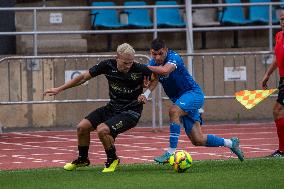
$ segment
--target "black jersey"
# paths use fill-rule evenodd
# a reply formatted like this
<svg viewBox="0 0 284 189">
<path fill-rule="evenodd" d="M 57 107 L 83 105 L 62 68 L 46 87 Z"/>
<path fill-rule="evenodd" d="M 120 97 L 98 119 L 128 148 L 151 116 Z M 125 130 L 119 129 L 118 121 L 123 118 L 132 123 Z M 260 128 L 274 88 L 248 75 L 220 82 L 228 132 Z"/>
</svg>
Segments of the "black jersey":
<svg viewBox="0 0 284 189">
<path fill-rule="evenodd" d="M 146 65 L 134 62 L 128 73 L 119 72 L 117 68 L 117 63 L 116 59 L 108 59 L 101 62 L 89 69 L 89 74 L 93 77 L 103 74 L 105 75 L 108 81 L 109 87 L 109 92 L 110 100 L 109 104 L 117 111 L 121 111 L 127 109 L 136 109 L 142 110 L 142 105 L 137 103 L 137 99 L 139 95 L 143 92 L 143 88 L 142 84 L 145 76 L 147 77 L 151 77 L 152 72 L 148 69 Z"/>
</svg>

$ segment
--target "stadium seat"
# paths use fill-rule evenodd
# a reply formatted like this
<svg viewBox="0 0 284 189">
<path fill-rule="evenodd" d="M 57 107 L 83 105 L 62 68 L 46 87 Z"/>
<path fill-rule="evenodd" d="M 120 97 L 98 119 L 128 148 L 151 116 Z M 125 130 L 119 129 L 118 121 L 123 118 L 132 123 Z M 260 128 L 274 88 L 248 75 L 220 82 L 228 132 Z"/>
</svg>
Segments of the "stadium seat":
<svg viewBox="0 0 284 189">
<path fill-rule="evenodd" d="M 126 12 L 128 16 L 128 26 L 134 27 L 145 28 L 149 28 L 153 26 L 153 24 L 151 21 L 150 17 L 149 10 L 145 9 L 135 9 L 131 8 L 133 9 L 125 9 L 124 13 L 125 12 Z M 140 5 L 143 6 L 147 4 L 143 1 L 134 1 L 130 2 L 126 2 L 125 1 L 124 6 L 138 6 Z"/>
<path fill-rule="evenodd" d="M 269 22 L 269 6 L 262 6 L 258 5 L 260 6 L 250 6 L 249 9 L 249 20 L 254 23 L 257 24 L 268 24 Z M 272 23 L 274 24 L 278 24 L 279 22 L 279 21 L 276 17 L 276 13 L 274 8 L 272 6 Z M 272 2 L 269 0 L 250 0 L 250 3 L 265 2 Z"/>
<path fill-rule="evenodd" d="M 98 27 L 113 28 L 119 28 L 125 26 L 119 22 L 119 19 L 117 11 L 114 9 L 92 9 L 91 12 L 91 26 L 94 28 Z M 115 6 L 115 3 L 113 2 L 93 2 L 91 5 L 95 7 L 104 6 Z"/>
<path fill-rule="evenodd" d="M 279 8 L 284 9 L 284 4 L 279 6 L 281 7 Z M 280 2 L 284 3 L 284 0 L 280 0 Z"/>
<path fill-rule="evenodd" d="M 221 14 L 219 18 L 221 24 L 226 25 L 243 25 L 248 24 L 251 22 L 245 18 L 244 13 L 243 7 L 239 6 L 228 6 L 224 8 L 222 13 Z M 239 0 L 225 0 L 225 3 L 231 4 L 232 3 L 241 3 L 241 1 Z"/>
<path fill-rule="evenodd" d="M 182 18 L 181 16 L 178 8 L 158 8 L 157 11 L 157 23 L 158 27 L 185 27 L 185 23 Z M 175 1 L 156 1 L 156 5 L 177 5 L 177 2 Z"/>
<path fill-rule="evenodd" d="M 228 6 L 224 8 L 223 11 L 219 17 L 220 23 L 223 25 L 246 25 L 252 23 L 247 19 L 245 18 L 244 11 L 242 6 Z M 233 33 L 233 40 L 234 38 L 233 46 L 234 48 L 238 48 L 238 30 L 234 30 Z M 241 0 L 225 0 L 225 3 L 231 4 L 234 3 L 241 3 Z"/>
<path fill-rule="evenodd" d="M 192 18 L 193 26 L 198 27 L 210 27 L 219 26 L 220 24 L 220 23 L 217 17 L 217 8 L 202 8 L 198 9 L 194 9 L 192 13 Z M 206 49 L 206 31 L 202 31 L 201 34 L 201 49 Z"/>
</svg>

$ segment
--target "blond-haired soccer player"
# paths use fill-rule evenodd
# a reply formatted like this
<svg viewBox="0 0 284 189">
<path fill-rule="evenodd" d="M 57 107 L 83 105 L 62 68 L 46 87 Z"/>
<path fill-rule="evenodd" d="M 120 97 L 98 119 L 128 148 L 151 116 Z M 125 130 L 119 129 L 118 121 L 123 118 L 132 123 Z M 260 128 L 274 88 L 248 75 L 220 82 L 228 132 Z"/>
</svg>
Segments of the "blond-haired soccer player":
<svg viewBox="0 0 284 189">
<path fill-rule="evenodd" d="M 79 154 L 78 158 L 64 166 L 64 170 L 74 170 L 78 167 L 88 166 L 90 162 L 88 157 L 88 153 L 90 144 L 90 132 L 96 130 L 99 138 L 105 150 L 107 158 L 103 172 L 113 172 L 119 163 L 119 159 L 116 153 L 116 150 L 114 142 L 117 135 L 135 127 L 140 118 L 144 102 L 139 101 L 138 98 L 143 90 L 144 78 L 150 78 L 152 73 L 145 65 L 134 62 L 134 57 L 135 51 L 131 45 L 125 43 L 118 46 L 117 51 L 117 55 L 115 59 L 109 59 L 102 61 L 95 65 L 86 72 L 76 77 L 70 81 L 59 87 L 46 90 L 44 94 L 52 96 L 57 94 L 69 88 L 77 86 L 98 75 L 104 74 L 108 80 L 110 101 L 108 104 L 95 110 L 81 120 L 77 127 L 78 148 Z"/>
</svg>

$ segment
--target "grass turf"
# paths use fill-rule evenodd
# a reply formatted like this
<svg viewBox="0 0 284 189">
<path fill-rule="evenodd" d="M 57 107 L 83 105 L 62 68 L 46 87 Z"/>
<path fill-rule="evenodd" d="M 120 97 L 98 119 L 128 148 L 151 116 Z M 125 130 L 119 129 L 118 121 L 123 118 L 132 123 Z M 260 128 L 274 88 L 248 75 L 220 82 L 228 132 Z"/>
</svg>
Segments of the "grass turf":
<svg viewBox="0 0 284 189">
<path fill-rule="evenodd" d="M 120 165 L 115 173 L 101 173 L 103 166 L 94 166 L 78 169 L 72 172 L 65 171 L 61 168 L 33 169 L 27 170 L 5 171 L 0 171 L 0 188 L 3 189 L 42 189 L 62 189 L 66 188 L 71 189 L 75 189 L 92 188 L 97 189 L 101 188 L 105 189 L 112 188 L 129 189 L 133 188 L 138 189 L 142 188 L 149 189 L 153 188 L 157 189 L 176 188 L 215 188 L 259 188 L 283 188 L 284 184 L 284 158 L 272 158 L 270 159 L 248 159 L 243 162 L 236 160 L 216 161 L 194 161 L 192 166 L 186 173 L 177 173 L 168 165 L 142 164 Z"/>
</svg>

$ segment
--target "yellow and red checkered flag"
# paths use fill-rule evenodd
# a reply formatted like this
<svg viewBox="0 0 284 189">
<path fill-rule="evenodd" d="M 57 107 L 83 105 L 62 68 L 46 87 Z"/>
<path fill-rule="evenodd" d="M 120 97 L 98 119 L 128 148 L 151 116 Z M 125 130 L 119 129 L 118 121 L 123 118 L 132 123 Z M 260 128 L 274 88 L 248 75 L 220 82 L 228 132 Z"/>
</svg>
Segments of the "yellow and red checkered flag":
<svg viewBox="0 0 284 189">
<path fill-rule="evenodd" d="M 278 89 L 272 89 L 268 90 L 255 90 L 251 91 L 247 90 L 243 90 L 235 93 L 235 96 L 238 101 L 248 109 L 250 109 L 252 108 L 266 98 L 277 90 Z"/>
</svg>

